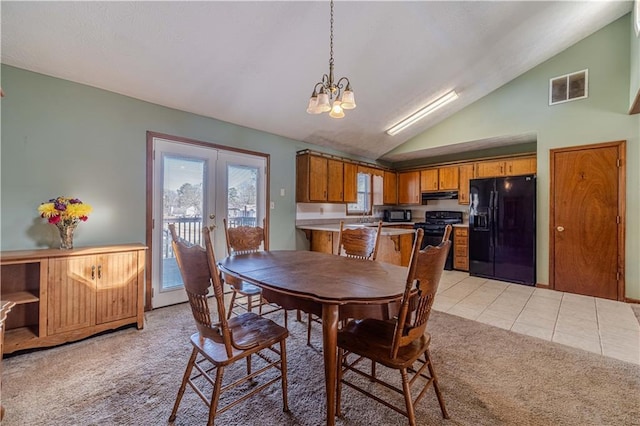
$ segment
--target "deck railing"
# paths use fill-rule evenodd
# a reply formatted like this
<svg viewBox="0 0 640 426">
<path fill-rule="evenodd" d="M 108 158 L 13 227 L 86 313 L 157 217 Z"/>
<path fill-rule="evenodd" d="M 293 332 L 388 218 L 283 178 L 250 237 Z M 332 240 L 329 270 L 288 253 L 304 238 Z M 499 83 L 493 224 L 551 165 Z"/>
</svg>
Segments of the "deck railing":
<svg viewBox="0 0 640 426">
<path fill-rule="evenodd" d="M 164 219 L 163 228 L 163 244 L 162 249 L 163 255 L 163 259 L 171 258 L 175 258 L 171 244 L 171 236 L 168 227 L 170 223 L 174 223 L 178 236 L 194 244 L 202 245 L 202 228 L 203 220 L 199 217 L 191 217 L 189 218 L 172 218 Z M 247 216 L 229 217 L 229 227 L 248 226 L 256 226 L 256 218 Z"/>
</svg>

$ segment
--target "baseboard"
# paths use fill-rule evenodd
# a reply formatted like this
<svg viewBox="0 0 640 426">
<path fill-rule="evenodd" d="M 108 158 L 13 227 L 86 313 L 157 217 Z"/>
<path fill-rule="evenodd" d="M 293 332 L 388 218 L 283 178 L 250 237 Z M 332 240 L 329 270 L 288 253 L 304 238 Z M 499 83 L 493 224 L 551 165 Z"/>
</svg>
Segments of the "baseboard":
<svg viewBox="0 0 640 426">
<path fill-rule="evenodd" d="M 535 287 L 538 288 L 546 289 L 550 289 L 550 288 L 549 284 L 536 283 Z"/>
<path fill-rule="evenodd" d="M 640 304 L 640 299 L 636 299 L 630 298 L 625 297 L 625 302 L 628 303 Z"/>
</svg>

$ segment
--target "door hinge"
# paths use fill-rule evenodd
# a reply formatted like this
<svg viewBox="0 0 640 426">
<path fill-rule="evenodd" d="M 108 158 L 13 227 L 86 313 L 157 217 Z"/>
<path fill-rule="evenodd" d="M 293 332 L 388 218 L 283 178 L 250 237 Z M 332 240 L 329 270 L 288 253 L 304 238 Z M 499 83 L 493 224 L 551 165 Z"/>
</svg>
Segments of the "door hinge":
<svg viewBox="0 0 640 426">
<path fill-rule="evenodd" d="M 618 271 L 616 274 L 616 281 L 619 281 L 620 279 L 621 273 Z"/>
<path fill-rule="evenodd" d="M 617 160 L 617 166 L 618 168 L 621 167 L 621 160 L 619 157 Z"/>
<path fill-rule="evenodd" d="M 621 218 L 620 216 L 616 216 L 616 223 L 619 224 L 621 223 Z"/>
</svg>

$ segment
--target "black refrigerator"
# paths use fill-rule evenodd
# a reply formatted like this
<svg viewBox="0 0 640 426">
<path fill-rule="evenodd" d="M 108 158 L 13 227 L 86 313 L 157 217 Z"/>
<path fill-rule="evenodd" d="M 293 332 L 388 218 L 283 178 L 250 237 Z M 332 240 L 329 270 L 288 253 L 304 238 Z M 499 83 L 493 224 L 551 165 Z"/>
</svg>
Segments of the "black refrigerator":
<svg viewBox="0 0 640 426">
<path fill-rule="evenodd" d="M 469 275 L 483 277 L 528 285 L 535 285 L 536 265 L 536 175 L 505 177 L 470 180 L 469 247 Z"/>
</svg>

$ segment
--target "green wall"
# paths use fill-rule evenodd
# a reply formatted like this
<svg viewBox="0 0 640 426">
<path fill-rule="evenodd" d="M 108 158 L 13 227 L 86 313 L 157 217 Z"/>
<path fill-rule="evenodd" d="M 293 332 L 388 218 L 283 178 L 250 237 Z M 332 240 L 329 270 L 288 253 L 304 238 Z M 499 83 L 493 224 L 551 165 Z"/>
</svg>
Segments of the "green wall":
<svg viewBox="0 0 640 426">
<path fill-rule="evenodd" d="M 87 222 L 80 225 L 76 231 L 75 241 L 77 246 L 139 242 L 145 242 L 146 177 L 146 131 L 151 131 L 271 154 L 271 198 L 275 203 L 275 209 L 271 210 L 270 227 L 272 249 L 294 249 L 296 245 L 295 214 L 295 156 L 297 150 L 319 148 L 312 145 L 185 112 L 163 107 L 91 87 L 3 65 L 1 69 L 2 87 L 6 95 L 1 102 L 1 250 L 13 250 L 57 246 L 56 228 L 43 222 L 36 210 L 40 203 L 58 195 L 75 196 L 91 204 L 95 209 Z M 285 188 L 285 197 L 280 197 L 280 188 Z"/>
<path fill-rule="evenodd" d="M 631 24 L 631 42 L 630 50 L 631 54 L 630 75 L 630 84 L 629 105 L 632 106 L 635 100 L 637 95 L 640 91 L 640 34 L 636 34 L 633 21 Z M 634 15 L 633 19 L 635 19 Z"/>
<path fill-rule="evenodd" d="M 640 205 L 638 193 L 640 186 L 640 115 L 628 115 L 631 59 L 629 31 L 633 31 L 629 14 L 613 23 L 533 69 L 397 148 L 393 152 L 410 152 L 426 148 L 499 136 L 535 133 L 537 137 L 538 177 L 537 234 L 537 282 L 549 283 L 549 165 L 550 149 L 620 140 L 627 140 L 626 249 L 626 297 L 640 299 Z M 552 106 L 548 106 L 548 86 L 550 78 L 589 68 L 589 98 Z"/>
</svg>

